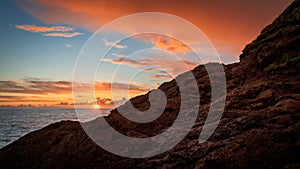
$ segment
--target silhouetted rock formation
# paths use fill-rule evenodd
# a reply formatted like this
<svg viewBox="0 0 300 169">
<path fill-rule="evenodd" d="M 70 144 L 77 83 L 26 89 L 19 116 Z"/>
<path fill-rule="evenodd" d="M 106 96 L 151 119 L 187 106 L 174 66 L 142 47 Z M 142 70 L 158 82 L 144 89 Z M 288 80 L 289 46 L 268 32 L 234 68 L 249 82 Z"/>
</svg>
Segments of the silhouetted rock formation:
<svg viewBox="0 0 300 169">
<path fill-rule="evenodd" d="M 295 1 L 270 25 L 266 27 L 258 37 L 244 49 L 240 58 L 240 62 L 224 66 L 227 83 L 227 98 L 225 110 L 219 125 L 215 132 L 206 142 L 199 144 L 198 139 L 209 108 L 211 93 L 210 82 L 205 68 L 202 64 L 194 69 L 193 73 L 197 80 L 201 99 L 201 104 L 197 120 L 189 134 L 175 147 L 169 151 L 151 158 L 139 159 L 126 158 L 114 155 L 97 146 L 85 133 L 78 122 L 64 121 L 50 125 L 40 130 L 28 134 L 0 150 L 0 168 L 87 168 L 193 168 L 197 169 L 214 168 L 300 168 L 300 78 L 299 74 L 300 58 L 300 1 Z M 116 130 L 129 136 L 140 137 L 152 136 L 162 132 L 172 124 L 178 113 L 180 104 L 180 94 L 177 83 L 173 80 L 163 84 L 158 88 L 165 91 L 168 100 L 165 112 L 157 119 L 147 124 L 135 123 L 126 119 L 114 109 L 106 119 Z M 148 94 L 131 99 L 132 103 L 138 110 L 145 110 L 149 108 Z M 84 124 L 88 127 L 99 119 Z M 211 67 L 217 63 L 210 63 Z M 179 77 L 184 79 L 184 74 Z M 109 134 L 101 137 L 109 137 Z"/>
</svg>

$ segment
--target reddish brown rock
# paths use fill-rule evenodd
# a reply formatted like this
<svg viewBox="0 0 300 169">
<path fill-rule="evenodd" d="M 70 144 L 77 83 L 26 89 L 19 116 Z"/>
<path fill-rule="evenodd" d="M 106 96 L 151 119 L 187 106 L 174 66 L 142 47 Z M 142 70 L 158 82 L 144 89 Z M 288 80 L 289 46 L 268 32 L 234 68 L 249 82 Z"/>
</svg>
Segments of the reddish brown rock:
<svg viewBox="0 0 300 169">
<path fill-rule="evenodd" d="M 227 168 L 300 168 L 300 84 L 299 68 L 300 64 L 300 34 L 300 2 L 296 1 L 271 24 L 262 31 L 261 35 L 244 49 L 240 62 L 224 66 L 227 82 L 227 98 L 225 110 L 219 125 L 215 132 L 206 142 L 199 144 L 198 139 L 209 109 L 211 93 L 209 79 L 204 66 L 200 65 L 194 69 L 193 73 L 197 80 L 199 91 L 201 95 L 201 104 L 197 120 L 191 131 L 179 144 L 169 151 L 151 158 L 137 159 L 121 157 L 110 153 L 97 146 L 85 133 L 78 122 L 64 121 L 50 125 L 40 130 L 30 133 L 0 150 L 0 168 L 39 168 L 135 168 L 206 168 L 210 169 Z M 175 80 L 162 84 L 159 88 L 165 92 L 168 102 L 164 113 L 157 119 L 147 124 L 135 123 L 126 119 L 115 110 L 105 119 L 118 131 L 129 136 L 140 137 L 148 137 L 162 132 L 172 124 L 178 113 L 180 104 L 180 93 Z M 146 110 L 150 107 L 147 94 L 130 100 L 138 110 Z M 84 125 L 88 126 L 97 123 L 97 119 Z M 110 138 L 109 134 L 97 139 Z M 187 79 L 186 86 L 190 86 Z M 185 75 L 180 76 L 184 79 Z"/>
</svg>

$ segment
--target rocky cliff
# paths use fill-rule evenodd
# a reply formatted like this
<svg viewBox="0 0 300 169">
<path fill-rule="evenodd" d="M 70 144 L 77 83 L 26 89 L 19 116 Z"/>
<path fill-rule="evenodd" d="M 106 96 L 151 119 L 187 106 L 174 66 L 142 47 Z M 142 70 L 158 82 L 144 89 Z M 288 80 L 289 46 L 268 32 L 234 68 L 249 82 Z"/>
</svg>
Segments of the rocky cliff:
<svg viewBox="0 0 300 169">
<path fill-rule="evenodd" d="M 190 132 L 179 144 L 169 151 L 153 157 L 137 159 L 121 157 L 110 153 L 97 146 L 85 133 L 78 122 L 64 121 L 50 125 L 42 129 L 28 134 L 0 150 L 0 168 L 115 168 L 233 168 L 300 168 L 300 77 L 299 73 L 300 59 L 300 1 L 295 1 L 271 24 L 262 30 L 261 34 L 251 43 L 246 46 L 240 57 L 240 62 L 224 66 L 227 84 L 227 94 L 225 111 L 215 132 L 206 142 L 199 144 L 198 139 L 210 106 L 211 90 L 210 82 L 205 67 L 201 65 L 192 70 L 197 81 L 201 99 L 201 103 L 196 122 Z M 167 103 L 164 113 L 157 119 L 147 124 L 131 122 L 114 110 L 105 119 L 119 132 L 132 137 L 146 137 L 155 135 L 162 132 L 172 124 L 178 115 L 180 99 L 180 94 L 176 80 L 162 84 L 159 88 L 167 95 Z M 147 94 L 130 99 L 134 106 L 140 110 L 147 110 L 150 106 L 148 99 L 150 94 Z M 96 123 L 99 119 L 84 124 L 87 126 Z M 185 79 L 184 74 L 176 78 Z M 212 63 L 207 66 L 212 66 L 217 63 Z M 101 137 L 109 137 L 109 134 Z M 186 79 L 187 87 L 189 82 Z"/>
</svg>

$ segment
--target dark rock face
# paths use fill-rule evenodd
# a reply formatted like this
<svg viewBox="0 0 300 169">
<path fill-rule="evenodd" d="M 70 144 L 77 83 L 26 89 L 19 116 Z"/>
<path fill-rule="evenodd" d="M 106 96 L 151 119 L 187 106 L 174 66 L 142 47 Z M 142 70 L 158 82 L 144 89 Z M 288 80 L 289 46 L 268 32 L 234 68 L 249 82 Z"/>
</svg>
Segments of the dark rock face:
<svg viewBox="0 0 300 169">
<path fill-rule="evenodd" d="M 40 130 L 30 133 L 0 150 L 0 168 L 129 168 L 212 168 L 250 168 L 300 168 L 300 77 L 299 73 L 300 59 L 299 43 L 300 39 L 300 2 L 296 1 L 270 25 L 263 30 L 260 36 L 245 48 L 241 57 L 241 62 L 224 66 L 227 83 L 227 98 L 225 110 L 219 125 L 215 132 L 206 142 L 199 144 L 198 139 L 209 109 L 211 94 L 210 82 L 205 68 L 202 64 L 194 69 L 193 73 L 197 80 L 199 90 L 201 97 L 201 104 L 197 120 L 189 134 L 176 146 L 168 152 L 149 158 L 137 159 L 121 157 L 110 153 L 97 146 L 85 133 L 78 122 L 64 121 L 50 125 Z M 118 131 L 123 134 L 134 137 L 146 137 L 155 135 L 162 132 L 172 124 L 176 118 L 180 104 L 180 92 L 175 80 L 162 84 L 159 88 L 164 91 L 168 99 L 167 105 L 163 114 L 157 119 L 147 124 L 135 123 L 126 119 L 115 110 L 105 119 Z M 131 103 L 139 110 L 147 110 L 150 106 L 148 99 L 148 94 L 131 99 Z M 97 119 L 84 125 L 88 126 L 97 122 Z M 109 137 L 109 134 L 98 138 Z M 180 78 L 185 78 L 184 73 Z"/>
</svg>

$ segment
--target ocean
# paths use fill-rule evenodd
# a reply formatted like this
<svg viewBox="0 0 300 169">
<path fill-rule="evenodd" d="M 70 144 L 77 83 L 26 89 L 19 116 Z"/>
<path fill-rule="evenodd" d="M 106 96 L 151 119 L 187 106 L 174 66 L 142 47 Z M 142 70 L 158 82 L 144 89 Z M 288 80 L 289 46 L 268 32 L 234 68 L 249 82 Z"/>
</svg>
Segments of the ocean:
<svg viewBox="0 0 300 169">
<path fill-rule="evenodd" d="M 1 148 L 7 145 L 28 133 L 42 128 L 52 123 L 58 122 L 64 120 L 70 120 L 86 122 L 107 114 L 109 110 L 107 109 L 80 109 L 80 113 L 78 113 L 78 117 L 76 116 L 75 109 L 71 108 L 0 108 L 0 148 Z"/>
</svg>

